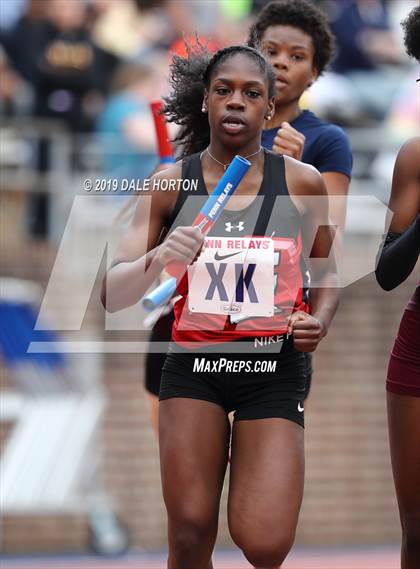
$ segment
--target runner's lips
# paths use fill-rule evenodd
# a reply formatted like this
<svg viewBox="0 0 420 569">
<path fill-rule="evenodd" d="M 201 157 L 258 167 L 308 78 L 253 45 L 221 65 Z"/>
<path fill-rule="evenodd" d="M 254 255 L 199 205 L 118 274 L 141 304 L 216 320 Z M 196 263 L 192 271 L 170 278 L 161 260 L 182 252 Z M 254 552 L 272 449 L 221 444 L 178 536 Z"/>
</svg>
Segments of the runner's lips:
<svg viewBox="0 0 420 569">
<path fill-rule="evenodd" d="M 238 115 L 230 114 L 224 117 L 222 121 L 222 124 L 239 124 L 246 125 L 246 123 L 242 117 Z"/>
<path fill-rule="evenodd" d="M 278 75 L 277 77 L 276 75 L 276 81 L 286 84 L 288 84 L 289 83 L 287 79 L 283 76 L 282 75 Z"/>
</svg>

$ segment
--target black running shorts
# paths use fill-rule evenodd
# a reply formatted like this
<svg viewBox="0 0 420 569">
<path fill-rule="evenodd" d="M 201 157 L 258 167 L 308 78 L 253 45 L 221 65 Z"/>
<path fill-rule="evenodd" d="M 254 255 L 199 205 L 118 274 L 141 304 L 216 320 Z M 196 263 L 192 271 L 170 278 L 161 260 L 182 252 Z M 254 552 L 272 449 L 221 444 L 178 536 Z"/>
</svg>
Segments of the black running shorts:
<svg viewBox="0 0 420 569">
<path fill-rule="evenodd" d="M 290 420 L 304 427 L 304 413 L 303 408 L 306 386 L 307 364 L 305 354 L 294 350 L 292 338 L 287 339 L 283 336 L 275 336 L 271 343 L 262 344 L 261 338 L 246 338 L 247 351 L 240 353 L 225 352 L 217 348 L 197 351 L 184 349 L 171 342 L 163 367 L 159 399 L 163 400 L 175 397 L 191 398 L 208 401 L 220 405 L 226 412 L 235 411 L 234 420 L 250 420 L 276 417 Z M 272 351 L 276 343 L 276 351 Z"/>
</svg>

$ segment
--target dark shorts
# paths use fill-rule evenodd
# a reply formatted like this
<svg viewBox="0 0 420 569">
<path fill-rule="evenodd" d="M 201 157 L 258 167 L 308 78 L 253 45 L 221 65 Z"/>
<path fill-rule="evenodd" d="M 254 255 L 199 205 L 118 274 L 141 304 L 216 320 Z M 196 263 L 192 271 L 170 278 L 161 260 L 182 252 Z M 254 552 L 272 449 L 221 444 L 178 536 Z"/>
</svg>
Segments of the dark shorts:
<svg viewBox="0 0 420 569">
<path fill-rule="evenodd" d="M 406 309 L 403 316 L 390 358 L 386 386 L 388 391 L 403 395 L 407 395 L 420 397 L 420 310 L 416 310 Z"/>
<path fill-rule="evenodd" d="M 235 411 L 234 420 L 250 420 L 275 417 L 288 419 L 304 427 L 304 414 L 303 407 L 306 385 L 306 359 L 304 354 L 295 350 L 291 339 L 280 342 L 281 352 L 273 351 L 271 346 L 259 346 L 244 353 L 227 353 L 221 352 L 184 350 L 172 344 L 164 362 L 159 399 L 163 400 L 176 397 L 192 398 L 212 402 L 222 407 L 226 412 Z M 246 339 L 251 343 L 255 339 Z"/>
<path fill-rule="evenodd" d="M 157 396 L 159 395 L 163 364 L 165 360 L 167 350 L 159 353 L 148 352 L 146 356 L 145 375 L 145 387 L 148 392 Z M 156 323 L 152 329 L 149 342 L 165 342 L 168 348 L 170 343 L 172 326 L 174 319 L 174 314 L 172 310 L 170 313 L 160 318 Z M 304 353 L 303 356 L 305 360 L 306 371 L 305 374 L 305 390 L 304 401 L 308 397 L 310 390 L 313 370 L 312 365 L 312 353 Z"/>
</svg>

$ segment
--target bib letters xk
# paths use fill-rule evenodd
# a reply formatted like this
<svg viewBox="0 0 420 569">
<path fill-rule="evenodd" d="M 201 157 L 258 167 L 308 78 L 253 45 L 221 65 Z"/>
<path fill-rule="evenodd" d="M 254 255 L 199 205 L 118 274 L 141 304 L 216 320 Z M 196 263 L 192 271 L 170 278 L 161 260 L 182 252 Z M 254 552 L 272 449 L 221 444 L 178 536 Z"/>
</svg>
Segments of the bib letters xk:
<svg viewBox="0 0 420 569">
<path fill-rule="evenodd" d="M 205 247 L 198 259 L 188 270 L 189 292 L 189 311 L 195 312 L 230 315 L 240 315 L 244 317 L 273 316 L 274 312 L 274 288 L 275 284 L 274 267 L 274 247 L 272 239 L 266 238 L 217 238 L 207 237 L 205 241 Z"/>
</svg>

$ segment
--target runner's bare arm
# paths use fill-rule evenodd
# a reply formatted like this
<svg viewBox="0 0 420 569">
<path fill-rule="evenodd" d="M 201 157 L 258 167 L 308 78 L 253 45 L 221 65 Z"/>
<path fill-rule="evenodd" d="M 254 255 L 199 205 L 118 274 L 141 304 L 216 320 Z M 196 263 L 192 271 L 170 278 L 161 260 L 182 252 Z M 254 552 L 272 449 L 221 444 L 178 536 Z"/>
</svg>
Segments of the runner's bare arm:
<svg viewBox="0 0 420 569">
<path fill-rule="evenodd" d="M 399 152 L 395 164 L 387 225 L 392 215 L 389 231 L 385 237 L 383 246 L 381 248 L 375 273 L 378 282 L 382 288 L 389 291 L 393 289 L 404 281 L 412 272 L 417 262 L 420 251 L 420 137 L 412 139 L 405 143 Z"/>
<path fill-rule="evenodd" d="M 344 232 L 346 216 L 346 199 L 333 199 L 336 198 L 344 198 L 347 196 L 350 183 L 349 177 L 342 173 L 334 171 L 321 172 L 329 198 L 330 196 L 329 214 L 332 221 L 338 226 L 339 230 L 336 240 L 336 250 L 340 248 L 339 245 L 342 240 L 342 235 Z M 277 153 L 294 158 L 301 161 L 305 142 L 305 136 L 294 128 L 287 122 L 283 122 L 274 139 L 272 150 Z"/>
<path fill-rule="evenodd" d="M 336 225 L 338 230 L 337 233 L 335 247 L 336 254 L 338 260 L 341 249 L 341 245 L 345 228 L 347 205 L 347 198 L 350 182 L 350 180 L 348 176 L 342 173 L 336 172 L 323 172 L 321 175 L 325 185 L 329 198 L 329 216 L 332 222 Z"/>
<path fill-rule="evenodd" d="M 391 194 L 389 203 L 390 215 L 392 215 L 392 220 L 390 226 L 390 231 L 397 233 L 403 233 L 412 224 L 420 210 L 420 137 L 416 137 L 405 143 L 400 150 L 397 157 L 394 170 Z"/>
<path fill-rule="evenodd" d="M 162 244 L 158 244 L 165 221 L 175 204 L 178 192 L 161 192 L 157 189 L 139 198 L 131 225 L 121 241 L 111 265 L 103 281 L 101 298 L 103 304 L 107 311 L 114 312 L 133 305 L 139 301 L 161 272 L 166 263 L 175 260 L 188 263 L 201 244 L 202 239 L 198 231 L 189 227 L 178 227 Z M 152 176 L 152 180 L 169 179 L 179 180 L 181 176 L 181 170 L 180 165 L 175 165 Z"/>
</svg>

